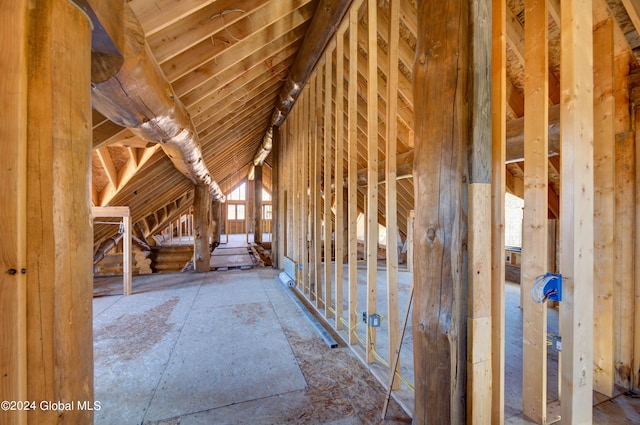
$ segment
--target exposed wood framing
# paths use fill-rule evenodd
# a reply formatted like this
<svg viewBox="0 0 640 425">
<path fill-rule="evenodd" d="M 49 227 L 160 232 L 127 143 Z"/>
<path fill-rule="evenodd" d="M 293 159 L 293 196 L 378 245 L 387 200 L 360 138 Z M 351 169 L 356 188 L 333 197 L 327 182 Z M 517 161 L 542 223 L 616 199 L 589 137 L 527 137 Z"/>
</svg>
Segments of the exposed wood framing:
<svg viewBox="0 0 640 425">
<path fill-rule="evenodd" d="M 193 258 L 195 271 L 201 273 L 210 271 L 210 248 L 209 244 L 210 226 L 210 214 L 211 202 L 208 187 L 204 185 L 196 185 L 194 199 L 194 218 L 193 227 L 194 249 L 194 256 Z"/>
<path fill-rule="evenodd" d="M 324 295 L 324 289 L 321 263 L 322 253 L 322 230 L 321 226 L 322 208 L 322 199 L 321 195 L 322 185 L 322 131 L 323 103 L 324 99 L 323 94 L 323 78 L 322 67 L 319 66 L 314 77 L 315 83 L 315 127 L 314 125 L 315 133 L 314 142 L 315 152 L 314 156 L 315 170 L 315 195 L 314 236 L 315 280 L 316 309 L 321 310 L 325 310 Z"/>
<path fill-rule="evenodd" d="M 560 240 L 561 244 L 560 271 L 563 277 L 561 320 L 562 349 L 561 414 L 563 424 L 583 424 L 592 422 L 592 409 L 583 408 L 591 404 L 593 385 L 593 341 L 594 299 L 593 272 L 594 256 L 593 252 L 594 174 L 594 154 L 593 150 L 594 134 L 593 73 L 584 71 L 593 69 L 592 0 L 563 0 L 561 7 L 561 67 L 561 89 L 563 94 L 561 102 L 561 152 L 561 179 L 562 183 Z"/>
<path fill-rule="evenodd" d="M 366 221 L 367 219 L 366 244 L 367 272 L 367 287 L 366 308 L 367 318 L 373 314 L 377 313 L 377 261 L 378 239 L 378 185 L 377 181 L 378 165 L 378 100 L 378 85 L 377 72 L 378 66 L 377 29 L 376 25 L 368 25 L 368 41 L 367 120 L 367 161 L 368 175 Z M 366 334 L 366 363 L 371 363 L 375 360 L 374 351 L 376 347 L 376 328 L 368 326 Z M 370 23 L 377 22 L 377 2 L 373 0 L 367 0 L 367 18 Z"/>
<path fill-rule="evenodd" d="M 505 209 L 506 175 L 505 167 L 506 153 L 506 94 L 507 90 L 506 65 L 506 0 L 494 0 L 492 4 L 492 125 L 492 195 L 491 277 L 492 285 L 491 302 L 491 348 L 492 370 L 491 388 L 492 392 L 491 413 L 491 423 L 495 425 L 504 425 L 505 381 Z"/>
<path fill-rule="evenodd" d="M 412 317 L 414 346 L 415 406 L 413 420 L 415 424 L 440 423 L 465 424 L 466 364 L 466 290 L 467 274 L 464 251 L 466 239 L 466 170 L 468 134 L 467 72 L 469 48 L 468 22 L 469 4 L 466 0 L 445 2 L 425 0 L 418 0 L 418 33 L 415 65 L 413 69 L 413 83 L 415 106 L 415 157 L 414 161 L 415 223 L 416 232 L 414 241 L 415 255 L 414 268 L 415 298 Z M 440 114 L 442 110 L 454 111 L 449 114 Z"/>
<path fill-rule="evenodd" d="M 399 16 L 400 0 L 390 0 L 390 11 L 388 67 L 389 71 L 387 85 L 387 131 L 386 138 L 385 181 L 386 254 L 387 307 L 388 315 L 388 357 L 391 361 L 396 355 L 400 330 L 398 300 L 398 248 L 397 191 L 396 179 L 397 175 L 396 161 L 397 147 L 397 132 L 398 98 L 397 94 L 398 78 L 398 53 L 400 20 Z M 398 360 L 393 368 L 389 368 L 389 383 L 393 382 L 393 389 L 399 389 L 399 379 L 394 379 L 395 373 L 400 371 L 400 364 Z"/>
<path fill-rule="evenodd" d="M 74 5 L 65 0 L 38 2 L 37 7 L 29 8 L 28 83 L 28 105 L 21 124 L 27 128 L 28 174 L 39 178 L 29 178 L 26 189 L 27 209 L 21 212 L 26 218 L 29 231 L 27 265 L 20 265 L 26 272 L 27 314 L 26 332 L 28 352 L 26 363 L 27 377 L 26 400 L 75 400 L 93 402 L 92 304 L 92 237 L 90 217 L 90 193 L 87 177 L 90 171 L 91 131 L 91 102 L 89 90 L 91 73 L 91 32 L 89 20 Z M 56 410 L 35 409 L 28 413 L 28 423 L 51 424 L 63 421 L 76 424 L 93 424 L 93 412 L 79 409 L 66 411 L 62 415 Z"/>
<path fill-rule="evenodd" d="M 317 204 L 319 197 L 319 189 L 317 185 L 317 177 L 318 172 L 317 165 L 316 134 L 317 128 L 316 121 L 317 117 L 315 113 L 316 109 L 316 97 L 317 73 L 314 73 L 308 85 L 308 100 L 309 122 L 308 126 L 309 148 L 309 185 L 310 189 L 309 194 L 309 199 L 310 203 L 309 208 L 310 256 L 311 263 L 310 268 L 310 280 L 309 299 L 315 301 L 318 285 L 317 276 L 318 260 L 316 247 L 319 242 L 317 239 L 318 235 L 315 230 L 317 221 L 316 218 Z"/>
<path fill-rule="evenodd" d="M 99 217 L 108 218 L 122 218 L 122 221 L 124 229 L 122 240 L 123 240 L 123 294 L 126 296 L 132 294 L 132 269 L 131 260 L 132 256 L 131 243 L 132 237 L 130 208 L 125 206 L 121 206 L 117 207 L 92 207 L 91 211 L 91 215 L 94 219 Z"/>
<path fill-rule="evenodd" d="M 257 243 L 262 243 L 262 237 L 264 230 L 262 217 L 263 205 L 262 192 L 263 188 L 262 171 L 263 171 L 262 166 L 255 166 L 254 183 L 254 216 L 255 224 L 254 241 Z"/>
<path fill-rule="evenodd" d="M 472 104 L 470 117 L 472 132 L 469 153 L 469 187 L 468 244 L 469 250 L 468 289 L 469 293 L 468 310 L 468 338 L 467 375 L 468 383 L 467 424 L 491 424 L 491 413 L 492 350 L 491 329 L 492 309 L 491 250 L 486 249 L 492 242 L 491 204 L 492 154 L 492 116 L 491 112 L 492 82 L 491 46 L 492 40 L 491 13 L 491 4 L 489 0 L 474 0 L 471 4 L 472 83 Z"/>
<path fill-rule="evenodd" d="M 596 368 L 594 375 L 594 390 L 612 397 L 614 388 L 614 341 L 613 308 L 615 248 L 614 244 L 615 224 L 615 129 L 614 67 L 614 22 L 610 17 L 594 30 L 594 56 L 600 58 L 594 62 L 594 149 L 594 317 L 593 339 L 594 343 L 593 357 Z"/>
<path fill-rule="evenodd" d="M 335 134 L 335 150 L 334 183 L 336 187 L 344 178 L 344 144 L 345 140 L 344 133 L 344 102 L 339 101 L 344 98 L 344 46 L 345 26 L 341 25 L 336 34 L 336 76 L 335 80 L 336 88 L 335 124 L 334 128 Z M 335 192 L 335 275 L 335 300 L 336 304 L 335 311 L 336 322 L 335 323 L 336 329 L 342 329 L 343 313 L 343 290 L 344 238 L 344 192 L 343 188 L 338 188 Z"/>
<path fill-rule="evenodd" d="M 143 40 L 144 36 L 138 21 L 128 5 L 124 6 L 126 47 L 123 53 L 125 60 L 124 64 L 115 76 L 103 82 L 92 82 L 92 105 L 108 118 L 121 125 L 131 128 L 135 134 L 153 143 L 162 143 L 162 147 L 173 162 L 177 169 L 195 183 L 205 184 L 210 187 L 211 196 L 216 199 L 224 197 L 218 185 L 212 178 L 202 157 L 197 134 L 189 115 L 181 101 L 177 97 L 171 88 L 166 90 L 168 83 Z M 144 84 L 139 80 L 142 75 L 145 79 Z M 143 67 L 144 71 L 140 72 L 138 67 Z"/>
<path fill-rule="evenodd" d="M 333 222 L 331 209 L 332 203 L 332 196 L 331 192 L 332 182 L 332 141 L 333 137 L 332 130 L 332 99 L 333 95 L 332 86 L 332 81 L 333 77 L 332 72 L 332 52 L 330 48 L 326 50 L 324 67 L 325 73 L 324 79 L 325 84 L 324 91 L 324 123 L 323 127 L 324 145 L 324 153 L 323 157 L 324 165 L 323 179 L 324 209 L 323 215 L 324 247 L 324 290 L 323 294 L 325 303 L 324 308 L 325 317 L 328 318 L 334 317 L 334 310 L 332 276 L 332 224 Z"/>
<path fill-rule="evenodd" d="M 523 213 L 523 227 L 521 281 L 521 304 L 523 311 L 523 366 L 523 414 L 540 425 L 547 422 L 547 346 L 546 342 L 547 322 L 547 311 L 546 304 L 537 304 L 530 295 L 535 278 L 546 273 L 547 243 L 548 173 L 547 169 L 548 133 L 548 28 L 547 24 L 548 16 L 546 0 L 527 0 L 525 4 L 525 19 L 527 23 L 525 43 L 525 94 L 524 157 L 527 165 L 524 171 L 524 201 L 527 206 Z"/>
<path fill-rule="evenodd" d="M 615 240 L 616 262 L 615 267 L 616 273 L 614 299 L 614 341 L 616 341 L 615 361 L 616 371 L 616 383 L 626 388 L 632 388 L 633 341 L 634 299 L 633 270 L 633 236 L 634 216 L 633 208 L 635 203 L 633 198 L 634 190 L 634 132 L 623 132 L 616 134 L 615 162 L 616 166 L 615 183 L 615 208 L 616 212 L 615 229 Z"/>
<path fill-rule="evenodd" d="M 300 195 L 301 197 L 301 229 L 302 233 L 301 242 L 302 271 L 303 279 L 303 291 L 308 294 L 309 290 L 309 165 L 310 143 L 308 127 L 309 113 L 309 93 L 305 93 L 302 98 L 299 106 L 302 123 L 299 136 L 301 139 L 301 146 L 303 153 L 303 157 L 301 162 L 302 176 L 301 183 L 302 183 Z"/>
<path fill-rule="evenodd" d="M 357 110 L 358 105 L 357 82 L 358 68 L 355 60 L 349 60 L 348 79 L 348 165 L 348 226 L 349 232 L 348 245 L 349 273 L 348 271 L 349 299 L 349 331 L 348 342 L 353 345 L 357 343 L 355 329 L 358 323 L 357 300 L 357 218 L 358 210 L 357 177 L 358 145 Z M 354 59 L 357 55 L 358 7 L 352 7 L 349 12 L 349 57 Z"/>
<path fill-rule="evenodd" d="M 0 210 L 0 232 L 3 236 L 0 245 L 0 338 L 0 400 L 28 400 L 27 375 L 27 275 L 21 271 L 27 269 L 27 222 L 26 217 L 27 205 L 26 198 L 27 176 L 27 127 L 26 116 L 28 97 L 27 49 L 29 37 L 28 28 L 28 7 L 25 2 L 3 1 L 0 5 L 4 11 L 0 14 L 0 73 L 3 77 L 0 81 L 0 106 L 3 112 L 0 116 L 0 179 L 0 196 L 5 205 Z M 13 425 L 26 423 L 27 411 L 16 411 L 0 410 L 0 422 Z"/>
</svg>

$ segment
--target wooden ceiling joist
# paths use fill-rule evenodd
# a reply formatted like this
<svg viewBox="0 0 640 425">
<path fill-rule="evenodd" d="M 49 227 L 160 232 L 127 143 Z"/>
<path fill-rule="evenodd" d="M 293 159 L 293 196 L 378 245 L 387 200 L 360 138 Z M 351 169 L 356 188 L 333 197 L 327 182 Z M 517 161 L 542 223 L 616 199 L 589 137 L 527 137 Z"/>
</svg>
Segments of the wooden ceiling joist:
<svg viewBox="0 0 640 425">
<path fill-rule="evenodd" d="M 94 107 L 111 120 L 131 129 L 133 133 L 151 142 L 160 143 L 178 170 L 195 183 L 200 183 L 209 187 L 213 199 L 225 199 L 217 184 L 212 178 L 206 164 L 202 158 L 197 134 L 186 109 L 175 95 L 163 74 L 159 70 L 145 43 L 141 27 L 131 9 L 125 6 L 125 28 L 126 46 L 124 53 L 125 62 L 116 75 L 104 82 L 92 84 L 92 100 Z"/>
</svg>

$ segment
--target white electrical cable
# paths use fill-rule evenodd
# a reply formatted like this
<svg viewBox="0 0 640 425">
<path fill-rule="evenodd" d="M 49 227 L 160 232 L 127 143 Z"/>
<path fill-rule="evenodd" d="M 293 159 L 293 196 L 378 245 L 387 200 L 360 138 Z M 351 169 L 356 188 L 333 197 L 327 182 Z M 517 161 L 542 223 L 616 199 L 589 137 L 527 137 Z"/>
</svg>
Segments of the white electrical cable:
<svg viewBox="0 0 640 425">
<path fill-rule="evenodd" d="M 549 273 L 539 276 L 535 278 L 534 283 L 531 290 L 531 294 L 532 298 L 535 302 L 540 304 L 545 302 L 548 298 L 548 297 L 554 293 L 558 293 L 556 289 L 551 290 L 546 293 L 545 294 L 546 286 L 551 280 L 558 278 L 556 277 L 558 276 Z"/>
</svg>

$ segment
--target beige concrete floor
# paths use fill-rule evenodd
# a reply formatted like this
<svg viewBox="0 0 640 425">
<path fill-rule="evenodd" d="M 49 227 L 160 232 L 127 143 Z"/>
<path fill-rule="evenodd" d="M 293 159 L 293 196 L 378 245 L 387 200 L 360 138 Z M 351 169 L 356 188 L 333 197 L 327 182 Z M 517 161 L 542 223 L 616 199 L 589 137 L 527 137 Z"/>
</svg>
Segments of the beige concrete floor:
<svg viewBox="0 0 640 425">
<path fill-rule="evenodd" d="M 243 271 L 134 276 L 134 294 L 127 297 L 117 295 L 122 288 L 119 278 L 96 278 L 97 292 L 104 295 L 94 299 L 95 399 L 101 402 L 101 410 L 96 412 L 95 423 L 99 425 L 152 424 L 176 425 L 211 424 L 350 424 L 407 423 L 411 421 L 396 403 L 392 402 L 388 417 L 396 418 L 383 422 L 380 417 L 385 391 L 359 361 L 348 347 L 329 348 L 286 294 L 286 289 L 275 280 L 276 271 L 267 268 Z"/>
<path fill-rule="evenodd" d="M 346 346 L 331 351 L 317 335 L 274 279 L 276 272 L 270 269 L 255 269 L 248 271 L 213 272 L 206 274 L 172 274 L 134 277 L 134 296 L 104 296 L 94 299 L 94 316 L 96 371 L 96 399 L 102 401 L 103 409 L 96 414 L 96 424 L 235 424 L 322 423 L 345 424 L 377 423 L 383 389 L 357 359 L 365 354 L 359 346 L 353 346 L 356 355 Z M 507 306 L 506 381 L 505 419 L 507 424 L 530 424 L 521 416 L 522 372 L 522 320 L 519 305 L 519 285 L 506 283 Z M 594 408 L 594 424 L 640 424 L 640 399 L 619 396 Z M 548 358 L 549 403 L 557 399 L 557 354 L 550 351 Z M 409 327 L 403 349 L 402 374 L 412 380 L 412 341 Z M 121 286 L 120 278 L 97 279 L 97 294 L 119 293 Z M 411 275 L 400 271 L 400 312 L 404 312 Z M 386 314 L 384 269 L 378 271 L 379 314 Z M 387 359 L 385 321 L 378 332 L 378 354 Z M 365 305 L 366 279 L 364 271 L 359 270 L 359 310 Z M 409 412 L 412 407 L 412 393 L 403 384 L 398 398 Z M 386 381 L 386 369 L 377 362 L 369 366 L 379 380 Z M 548 320 L 551 333 L 557 330 L 557 312 L 550 308 Z M 409 420 L 395 403 L 392 415 Z M 356 331 L 363 339 L 366 327 L 360 326 Z"/>
</svg>

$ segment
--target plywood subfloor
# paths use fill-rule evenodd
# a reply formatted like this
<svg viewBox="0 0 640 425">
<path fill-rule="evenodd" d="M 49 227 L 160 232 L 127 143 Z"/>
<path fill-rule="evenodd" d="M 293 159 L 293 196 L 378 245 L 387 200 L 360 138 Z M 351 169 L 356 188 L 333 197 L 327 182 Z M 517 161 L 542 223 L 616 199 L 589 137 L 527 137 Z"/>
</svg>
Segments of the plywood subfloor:
<svg viewBox="0 0 640 425">
<path fill-rule="evenodd" d="M 211 269 L 215 270 L 220 269 L 253 267 L 255 264 L 255 259 L 249 247 L 245 245 L 244 247 L 232 247 L 218 246 L 213 252 L 211 256 L 210 265 Z"/>
<path fill-rule="evenodd" d="M 96 425 L 119 424 L 190 425 L 199 424 L 379 424 L 384 391 L 346 346 L 331 350 L 317 334 L 275 279 L 276 271 L 269 268 L 219 273 L 134 276 L 134 286 L 139 290 L 130 297 L 117 296 L 94 298 L 95 399 L 101 402 L 102 409 L 96 412 Z M 388 424 L 411 422 L 399 406 L 392 402 Z"/>
</svg>

